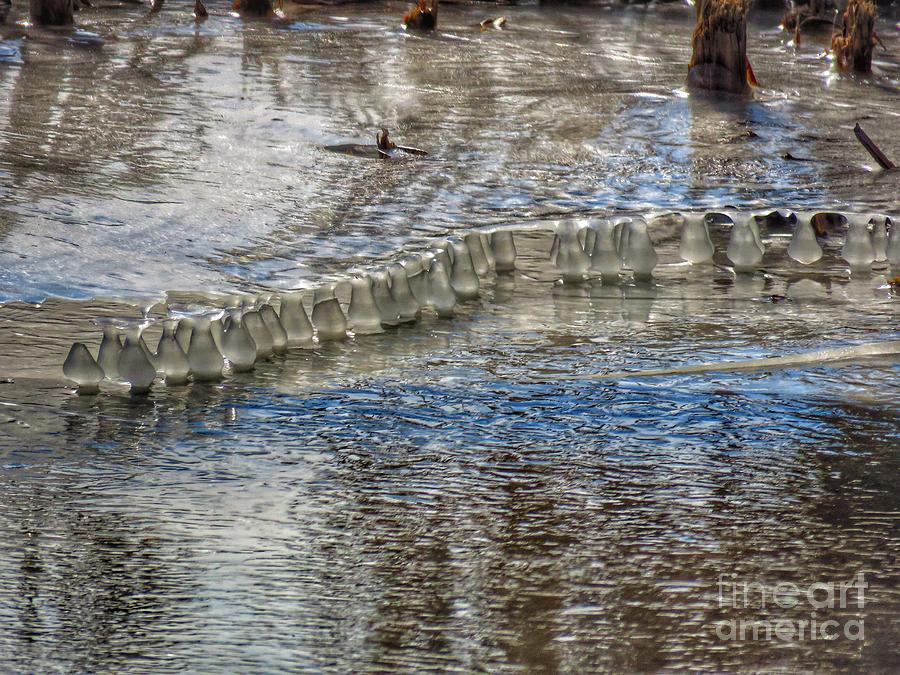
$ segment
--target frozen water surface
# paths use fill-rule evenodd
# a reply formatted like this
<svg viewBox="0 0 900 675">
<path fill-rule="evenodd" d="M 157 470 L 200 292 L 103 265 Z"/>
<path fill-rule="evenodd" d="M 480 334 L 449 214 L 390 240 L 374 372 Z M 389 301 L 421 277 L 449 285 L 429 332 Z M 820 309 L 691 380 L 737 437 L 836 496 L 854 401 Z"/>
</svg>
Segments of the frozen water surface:
<svg viewBox="0 0 900 675">
<path fill-rule="evenodd" d="M 896 355 L 791 368 L 601 380 L 591 375 L 773 356 L 897 339 L 898 299 L 888 286 L 900 241 L 854 232 L 853 272 L 842 256 L 846 232 L 839 224 L 813 243 L 805 230 L 791 258 L 792 226 L 761 223 L 764 254 L 755 273 L 735 275 L 726 254 L 732 227 L 722 218 L 707 223 L 716 253 L 708 264 L 702 235 L 687 264 L 681 257 L 681 218 L 658 213 L 789 208 L 897 216 L 898 174 L 875 171 L 851 134 L 858 119 L 894 161 L 900 154 L 896 17 L 884 8 L 873 78 L 835 77 L 812 40 L 794 52 L 774 29 L 778 16 L 754 11 L 749 55 L 762 86 L 751 101 L 717 101 L 683 92 L 693 8 L 503 8 L 510 29 L 481 33 L 473 28 L 493 7 L 442 7 L 442 31 L 432 38 L 404 34 L 384 6 L 319 8 L 281 27 L 216 15 L 195 28 L 186 2 L 170 2 L 151 19 L 136 8 L 84 11 L 77 18 L 84 35 L 31 35 L 11 22 L 0 33 L 0 472 L 0 671 L 406 671 L 887 670 L 898 654 L 899 377 Z M 222 308 L 243 304 L 212 293 L 251 293 L 244 305 L 258 308 L 287 289 L 302 289 L 252 325 L 292 347 L 220 382 L 167 387 L 158 379 L 146 397 L 105 381 L 99 396 L 77 396 L 65 383 L 61 365 L 76 341 L 96 357 L 103 333 L 94 318 L 165 318 L 162 300 Z M 722 574 L 749 581 L 842 582 L 860 572 L 870 585 L 865 608 L 822 610 L 817 617 L 865 620 L 866 641 L 720 641 L 714 627 L 723 618 L 808 620 L 810 608 L 721 609 L 716 584 Z M 456 237 L 402 289 L 402 299 L 431 305 L 416 322 L 345 340 L 313 342 L 310 322 L 342 338 L 351 290 L 345 271 L 394 264 L 443 237 Z M 221 350 L 249 355 L 251 328 L 227 321 L 218 335 L 205 316 L 174 338 L 209 379 L 218 379 Z M 595 222 L 590 249 L 606 253 L 582 273 L 611 277 L 563 284 L 550 256 L 556 222 Z M 649 280 L 618 273 L 615 233 L 600 222 L 645 217 L 656 263 Z M 386 162 L 324 151 L 324 145 L 369 143 L 380 126 L 430 155 Z M 464 302 L 452 289 L 486 264 L 507 271 L 478 278 L 478 298 Z M 109 329 L 102 367 L 114 369 L 121 338 Z M 157 320 L 144 333 L 157 346 L 165 323 Z"/>
</svg>

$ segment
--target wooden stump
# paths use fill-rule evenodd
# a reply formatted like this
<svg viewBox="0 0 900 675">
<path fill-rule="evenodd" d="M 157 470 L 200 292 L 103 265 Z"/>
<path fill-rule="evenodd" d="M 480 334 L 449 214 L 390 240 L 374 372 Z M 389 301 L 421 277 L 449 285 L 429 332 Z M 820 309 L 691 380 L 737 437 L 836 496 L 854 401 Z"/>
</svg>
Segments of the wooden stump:
<svg viewBox="0 0 900 675">
<path fill-rule="evenodd" d="M 836 33 L 832 39 L 832 47 L 837 67 L 843 70 L 850 69 L 864 73 L 871 72 L 872 55 L 876 41 L 874 27 L 876 16 L 876 8 L 871 0 L 850 0 L 843 14 L 843 23 L 841 33 Z"/>
<path fill-rule="evenodd" d="M 749 0 L 700 0 L 697 6 L 697 20 L 692 40 L 693 52 L 689 67 L 688 83 L 691 87 L 737 93 L 748 93 L 750 89 L 746 51 L 746 16 L 749 6 Z"/>
<path fill-rule="evenodd" d="M 243 16 L 253 16 L 264 17 L 274 15 L 274 8 L 272 0 L 234 0 L 232 6 L 232 10 Z"/>
<path fill-rule="evenodd" d="M 412 30 L 434 30 L 437 24 L 438 8 L 439 0 L 418 0 L 416 6 L 404 15 L 403 20 L 403 24 L 404 28 Z"/>
<path fill-rule="evenodd" d="M 74 24 L 74 0 L 30 0 L 30 14 L 32 22 L 38 25 L 53 26 L 65 26 Z"/>
</svg>

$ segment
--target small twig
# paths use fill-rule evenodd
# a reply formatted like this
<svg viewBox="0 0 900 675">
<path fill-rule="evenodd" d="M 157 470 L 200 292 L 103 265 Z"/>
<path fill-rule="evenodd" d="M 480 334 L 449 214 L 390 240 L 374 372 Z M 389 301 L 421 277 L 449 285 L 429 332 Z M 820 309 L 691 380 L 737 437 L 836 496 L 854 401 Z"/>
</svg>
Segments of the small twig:
<svg viewBox="0 0 900 675">
<path fill-rule="evenodd" d="M 853 129 L 856 137 L 866 150 L 881 167 L 886 170 L 896 169 L 896 165 L 888 159 L 880 149 L 868 136 L 862 129 L 858 122 Z"/>
</svg>

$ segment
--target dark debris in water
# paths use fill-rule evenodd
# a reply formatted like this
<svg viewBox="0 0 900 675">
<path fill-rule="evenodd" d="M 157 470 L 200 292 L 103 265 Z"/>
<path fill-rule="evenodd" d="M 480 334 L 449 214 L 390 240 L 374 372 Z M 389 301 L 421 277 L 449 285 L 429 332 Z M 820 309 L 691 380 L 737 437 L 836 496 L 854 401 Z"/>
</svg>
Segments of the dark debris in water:
<svg viewBox="0 0 900 675">
<path fill-rule="evenodd" d="M 398 145 L 391 139 L 387 130 L 383 128 L 376 135 L 376 145 L 354 143 L 323 146 L 325 150 L 357 157 L 376 159 L 393 159 L 403 154 L 415 156 L 428 156 L 428 151 L 409 146 Z"/>
<path fill-rule="evenodd" d="M 427 31 L 435 30 L 437 25 L 438 8 L 439 0 L 417 0 L 416 5 L 403 16 L 403 25 L 405 29 Z"/>
</svg>

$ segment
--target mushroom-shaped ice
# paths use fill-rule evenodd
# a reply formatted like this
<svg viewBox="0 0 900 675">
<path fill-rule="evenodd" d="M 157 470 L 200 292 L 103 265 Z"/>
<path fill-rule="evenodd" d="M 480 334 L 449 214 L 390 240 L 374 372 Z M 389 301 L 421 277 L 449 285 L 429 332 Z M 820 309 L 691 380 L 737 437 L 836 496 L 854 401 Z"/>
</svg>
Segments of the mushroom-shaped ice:
<svg viewBox="0 0 900 675">
<path fill-rule="evenodd" d="M 762 261 L 764 252 L 761 241 L 758 237 L 758 231 L 748 219 L 736 219 L 732 218 L 733 222 L 729 243 L 725 253 L 733 264 L 736 272 L 753 272 Z"/>
<path fill-rule="evenodd" d="M 574 221 L 566 220 L 557 223 L 553 249 L 555 253 L 555 264 L 564 283 L 579 283 L 584 280 L 585 275 L 590 266 L 590 259 L 583 249 L 579 234 L 581 229 Z"/>
<path fill-rule="evenodd" d="M 710 236 L 705 214 L 692 214 L 683 214 L 684 222 L 679 250 L 679 254 L 682 259 L 693 264 L 698 264 L 711 261 L 715 252 L 715 248 Z"/>
<path fill-rule="evenodd" d="M 603 278 L 610 278 L 617 277 L 622 267 L 622 262 L 616 245 L 616 222 L 609 220 L 601 220 L 592 227 L 594 232 L 591 256 L 590 273 L 598 274 Z"/>
<path fill-rule="evenodd" d="M 314 303 L 312 315 L 312 322 L 315 327 L 319 341 L 327 341 L 344 340 L 347 336 L 347 322 L 339 302 L 335 296 L 334 284 L 328 284 L 316 289 L 314 295 Z"/>
<path fill-rule="evenodd" d="M 147 394 L 156 376 L 156 368 L 147 355 L 147 350 L 142 345 L 142 332 L 150 324 L 148 320 L 136 321 L 124 329 L 125 341 L 123 349 L 120 353 L 117 363 L 117 368 L 120 378 L 129 383 L 133 394 Z"/>
<path fill-rule="evenodd" d="M 229 318 L 222 337 L 222 353 L 229 362 L 234 372 L 248 372 L 254 370 L 258 352 L 256 343 L 251 333 L 244 323 L 244 310 L 239 307 L 231 307 L 229 311 Z"/>
<path fill-rule="evenodd" d="M 435 258 L 431 263 L 428 273 L 429 289 L 428 305 L 434 309 L 440 318 L 448 318 L 453 316 L 457 298 L 451 285 L 449 276 L 444 264 L 439 258 Z"/>
<path fill-rule="evenodd" d="M 99 383 L 104 379 L 104 371 L 93 358 L 88 349 L 83 343 L 77 342 L 72 345 L 63 365 L 64 376 L 76 384 L 78 393 L 84 395 L 95 394 L 99 392 Z"/>
<path fill-rule="evenodd" d="M 302 297 L 300 293 L 287 293 L 281 296 L 280 315 L 280 320 L 287 334 L 288 346 L 292 347 L 308 343 L 312 340 L 314 332 L 313 328 L 302 302 Z"/>
<path fill-rule="evenodd" d="M 112 317 L 95 318 L 93 323 L 101 327 L 103 334 L 98 354 L 97 363 L 103 370 L 107 379 L 116 379 L 118 375 L 117 364 L 119 354 L 124 346 L 120 338 L 123 325 L 121 321 Z"/>
<path fill-rule="evenodd" d="M 464 300 L 473 299 L 479 297 L 480 283 L 473 264 L 469 249 L 464 240 L 452 239 L 450 243 L 453 259 L 450 277 L 451 286 L 459 299 Z"/>
<path fill-rule="evenodd" d="M 418 319 L 420 312 L 419 305 L 414 296 L 410 287 L 406 271 L 404 267 L 398 262 L 389 266 L 387 271 L 391 281 L 390 291 L 397 305 L 399 312 L 399 321 L 406 323 L 414 322 Z"/>
<path fill-rule="evenodd" d="M 190 366 L 188 357 L 178 342 L 176 336 L 176 331 L 180 321 L 174 317 L 163 320 L 163 332 L 158 343 L 156 353 L 158 367 L 165 377 L 166 385 L 182 385 L 186 383 L 190 374 Z"/>
<path fill-rule="evenodd" d="M 517 252 L 512 231 L 508 230 L 497 230 L 490 234 L 490 245 L 495 262 L 495 269 L 497 273 L 505 273 L 514 272 Z"/>
<path fill-rule="evenodd" d="M 752 234 L 757 247 L 761 254 L 765 255 L 765 247 L 761 237 L 756 213 L 753 211 L 740 211 L 735 209 L 729 208 L 723 214 L 736 225 L 745 226 L 749 229 Z"/>
<path fill-rule="evenodd" d="M 386 270 L 382 268 L 371 270 L 372 287 L 374 297 L 381 316 L 381 324 L 386 327 L 393 327 L 401 324 L 400 313 L 400 308 L 391 292 L 390 285 L 390 277 Z"/>
<path fill-rule="evenodd" d="M 375 299 L 372 284 L 372 279 L 367 274 L 351 278 L 350 282 L 351 288 L 351 297 L 348 309 L 349 324 L 354 333 L 359 335 L 368 334 L 375 334 L 383 332 L 381 321 L 381 313 Z"/>
<path fill-rule="evenodd" d="M 791 241 L 787 250 L 789 257 L 796 261 L 806 265 L 814 263 L 822 258 L 823 251 L 817 240 L 816 235 L 811 220 L 804 218 L 798 220 L 795 226 Z"/>
<path fill-rule="evenodd" d="M 862 217 L 850 217 L 845 242 L 841 252 L 842 258 L 849 263 L 851 269 L 867 269 L 875 259 L 876 255 L 868 228 L 868 218 Z"/>
<path fill-rule="evenodd" d="M 623 252 L 623 263 L 632 270 L 636 279 L 645 279 L 651 277 L 653 269 L 657 266 L 658 258 L 649 235 L 647 222 L 642 218 L 638 217 L 633 219 L 626 225 L 628 233 Z"/>
<path fill-rule="evenodd" d="M 224 359 L 212 336 L 210 324 L 213 320 L 221 318 L 225 310 L 195 305 L 184 307 L 170 307 L 169 314 L 172 318 L 179 318 L 182 324 L 187 323 L 191 330 L 191 335 L 187 353 L 190 366 L 195 381 L 214 382 L 221 380 L 224 363 Z M 178 335 L 176 330 L 176 340 Z"/>
</svg>

